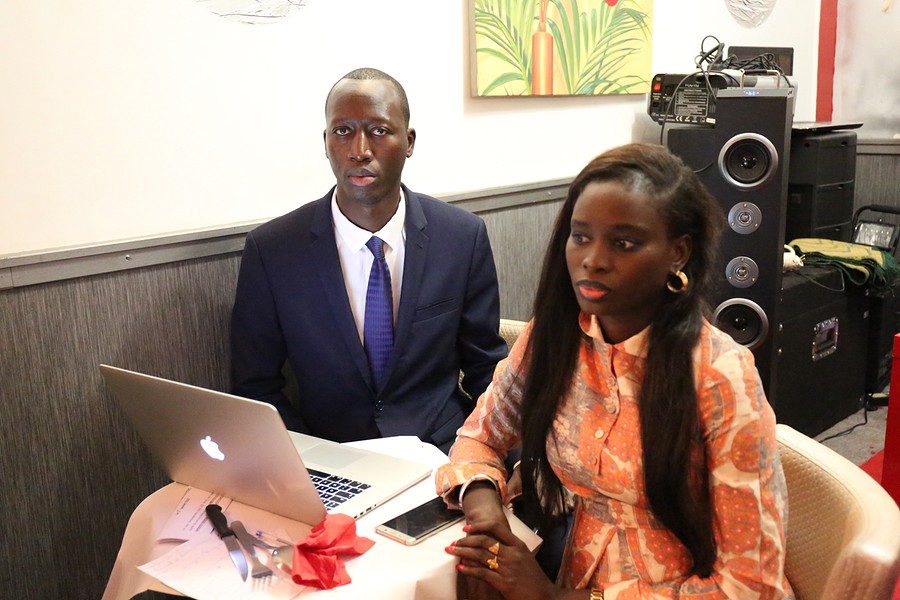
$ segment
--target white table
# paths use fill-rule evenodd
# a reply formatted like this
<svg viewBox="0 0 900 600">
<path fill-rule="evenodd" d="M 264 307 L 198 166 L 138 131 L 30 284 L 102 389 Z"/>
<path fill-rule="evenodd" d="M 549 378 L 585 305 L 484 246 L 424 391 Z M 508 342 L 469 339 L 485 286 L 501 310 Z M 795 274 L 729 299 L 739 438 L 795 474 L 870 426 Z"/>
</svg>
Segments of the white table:
<svg viewBox="0 0 900 600">
<path fill-rule="evenodd" d="M 444 548 L 463 535 L 461 522 L 414 546 L 405 546 L 374 533 L 375 526 L 435 496 L 433 477 L 428 477 L 393 499 L 357 520 L 357 534 L 374 540 L 375 544 L 365 555 L 345 559 L 345 565 L 353 583 L 328 590 L 295 587 L 302 596 L 312 595 L 323 600 L 359 600 L 456 600 L 456 559 L 445 553 Z M 180 483 L 171 483 L 150 495 L 135 509 L 128 523 L 116 561 L 102 600 L 126 600 L 145 590 L 152 590 L 179 595 L 177 591 L 137 568 L 173 550 L 178 544 L 157 542 L 159 534 L 187 488 Z M 410 453 L 410 438 L 389 438 L 352 443 L 390 454 L 397 454 L 435 466 L 446 462 L 447 458 L 433 446 L 416 441 L 421 447 L 414 457 Z M 291 539 L 302 539 L 309 530 L 309 526 L 249 507 L 244 507 L 257 513 L 244 518 L 247 524 L 258 527 L 251 519 L 267 519 L 266 531 L 279 528 L 289 533 Z M 510 516 L 514 531 L 534 549 L 540 541 L 517 518 Z M 236 578 L 235 587 L 241 587 L 240 579 L 224 553 L 225 566 L 221 567 Z M 249 593 L 235 597 L 250 598 L 260 597 Z"/>
</svg>

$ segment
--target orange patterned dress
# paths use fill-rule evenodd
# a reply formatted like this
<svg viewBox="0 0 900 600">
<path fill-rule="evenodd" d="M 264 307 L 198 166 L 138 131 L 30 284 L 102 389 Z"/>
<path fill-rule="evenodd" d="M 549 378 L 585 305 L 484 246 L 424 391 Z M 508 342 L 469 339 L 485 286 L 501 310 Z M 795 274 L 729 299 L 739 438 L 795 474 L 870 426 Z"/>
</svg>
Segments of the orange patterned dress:
<svg viewBox="0 0 900 600">
<path fill-rule="evenodd" d="M 560 583 L 567 588 L 603 588 L 606 600 L 661 598 L 698 599 L 764 599 L 794 597 L 784 573 L 785 535 L 787 508 L 786 488 L 776 444 L 774 414 L 765 398 L 750 351 L 734 342 L 732 338 L 705 322 L 694 354 L 695 374 L 711 484 L 718 554 L 711 577 L 690 576 L 691 558 L 686 548 L 651 514 L 644 487 L 637 398 L 646 356 L 647 330 L 619 344 L 605 343 L 596 319 L 582 313 L 580 325 L 590 339 L 582 346 L 572 388 L 555 419 L 547 448 L 550 464 L 563 484 L 574 496 L 575 514 L 560 573 Z M 460 431 L 447 463 L 436 474 L 437 493 L 444 494 L 476 477 L 487 476 L 497 482 L 503 496 L 506 491 L 502 459 L 508 449 L 518 445 L 523 353 L 531 328 L 529 324 L 507 358 L 497 366 L 493 381 Z"/>
</svg>

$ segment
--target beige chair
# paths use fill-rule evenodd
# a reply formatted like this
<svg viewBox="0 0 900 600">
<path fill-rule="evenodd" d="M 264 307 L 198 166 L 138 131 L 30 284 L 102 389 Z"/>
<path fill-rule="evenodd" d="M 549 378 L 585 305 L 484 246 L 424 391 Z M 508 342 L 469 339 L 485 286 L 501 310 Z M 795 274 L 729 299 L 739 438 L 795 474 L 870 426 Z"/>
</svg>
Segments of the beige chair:
<svg viewBox="0 0 900 600">
<path fill-rule="evenodd" d="M 900 508 L 878 483 L 858 467 L 825 446 L 786 425 L 780 424 L 776 426 L 778 445 L 787 483 L 789 508 L 787 530 L 786 573 L 798 600 L 890 600 L 900 572 Z"/>
<path fill-rule="evenodd" d="M 500 319 L 499 334 L 503 337 L 507 344 L 507 347 L 511 349 L 514 343 L 525 326 L 527 322 L 508 319 Z"/>
<path fill-rule="evenodd" d="M 527 322 L 500 318 L 499 333 L 506 343 L 509 349 L 511 349 L 514 343 L 525 326 Z M 461 386 L 463 377 L 463 373 L 461 370 L 459 377 L 460 390 L 468 397 L 468 393 Z"/>
</svg>

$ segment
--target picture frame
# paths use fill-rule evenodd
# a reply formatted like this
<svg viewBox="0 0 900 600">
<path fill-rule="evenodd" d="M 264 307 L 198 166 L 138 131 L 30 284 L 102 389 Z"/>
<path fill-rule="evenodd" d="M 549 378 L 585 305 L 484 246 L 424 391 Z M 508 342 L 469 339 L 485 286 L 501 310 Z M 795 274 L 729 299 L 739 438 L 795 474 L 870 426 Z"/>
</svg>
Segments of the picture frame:
<svg viewBox="0 0 900 600">
<path fill-rule="evenodd" d="M 641 94 L 650 91 L 653 0 L 468 0 L 470 20 L 471 91 L 473 96 L 566 96 L 612 94 Z"/>
</svg>

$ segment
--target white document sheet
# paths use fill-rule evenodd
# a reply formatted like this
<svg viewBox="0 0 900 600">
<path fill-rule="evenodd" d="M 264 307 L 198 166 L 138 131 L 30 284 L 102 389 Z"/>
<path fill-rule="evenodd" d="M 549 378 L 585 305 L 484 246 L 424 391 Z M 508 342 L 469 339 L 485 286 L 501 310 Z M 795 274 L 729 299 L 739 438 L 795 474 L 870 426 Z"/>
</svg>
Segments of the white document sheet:
<svg viewBox="0 0 900 600">
<path fill-rule="evenodd" d="M 287 574 L 274 570 L 271 576 L 256 579 L 249 577 L 243 582 L 236 568 L 232 562 L 224 545 L 216 536 L 189 540 L 157 559 L 140 567 L 141 570 L 156 578 L 185 595 L 198 600 L 212 599 L 237 600 L 264 598 L 282 600 L 295 598 L 308 589 L 293 582 Z"/>
</svg>

